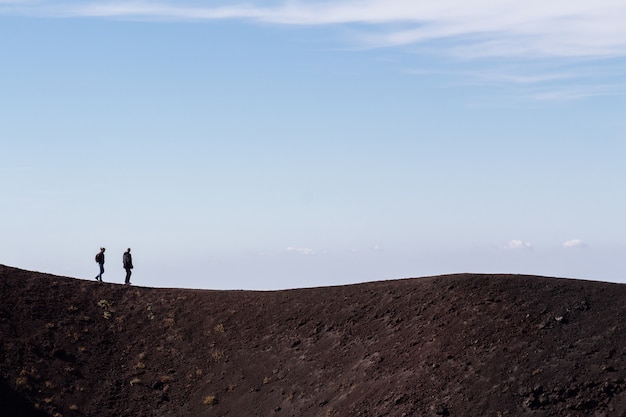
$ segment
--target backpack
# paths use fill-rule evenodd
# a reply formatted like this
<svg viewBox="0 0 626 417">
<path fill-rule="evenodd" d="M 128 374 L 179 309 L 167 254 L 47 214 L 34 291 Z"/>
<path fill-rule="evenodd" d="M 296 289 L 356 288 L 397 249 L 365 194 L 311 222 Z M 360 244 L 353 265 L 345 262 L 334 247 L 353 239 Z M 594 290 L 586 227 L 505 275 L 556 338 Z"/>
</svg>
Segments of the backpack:
<svg viewBox="0 0 626 417">
<path fill-rule="evenodd" d="M 96 263 L 100 263 L 100 257 L 101 253 L 99 253 L 95 255 L 95 261 Z"/>
</svg>

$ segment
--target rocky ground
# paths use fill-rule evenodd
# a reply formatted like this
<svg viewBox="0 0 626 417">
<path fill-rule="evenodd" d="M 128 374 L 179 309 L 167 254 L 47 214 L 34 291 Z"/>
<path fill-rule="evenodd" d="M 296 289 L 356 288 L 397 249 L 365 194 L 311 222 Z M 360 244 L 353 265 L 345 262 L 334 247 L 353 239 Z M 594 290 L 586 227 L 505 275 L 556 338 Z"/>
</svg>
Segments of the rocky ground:
<svg viewBox="0 0 626 417">
<path fill-rule="evenodd" d="M 455 275 L 377 282 L 345 286 L 264 292 L 157 289 L 117 285 L 30 272 L 0 265 L 0 416 L 36 417 L 169 417 L 234 416 L 238 417 L 421 416 L 626 416 L 626 285 L 519 275 Z"/>
</svg>

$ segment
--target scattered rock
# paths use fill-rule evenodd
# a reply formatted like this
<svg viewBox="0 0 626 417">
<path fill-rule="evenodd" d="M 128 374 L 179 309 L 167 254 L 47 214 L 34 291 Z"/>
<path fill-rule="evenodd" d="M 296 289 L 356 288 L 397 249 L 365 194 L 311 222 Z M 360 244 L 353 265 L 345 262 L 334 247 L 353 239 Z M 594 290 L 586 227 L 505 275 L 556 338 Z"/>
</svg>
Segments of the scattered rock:
<svg viewBox="0 0 626 417">
<path fill-rule="evenodd" d="M 272 414 L 298 417 L 459 416 L 583 415 L 594 416 L 626 416 L 626 331 L 623 315 L 626 285 L 528 276 L 466 274 L 270 292 L 157 289 L 104 284 L 25 271 L 0 265 L 0 300 L 8 300 L 0 311 L 0 415 L 41 417 L 53 415 L 103 417 L 206 415 L 264 417 Z"/>
</svg>

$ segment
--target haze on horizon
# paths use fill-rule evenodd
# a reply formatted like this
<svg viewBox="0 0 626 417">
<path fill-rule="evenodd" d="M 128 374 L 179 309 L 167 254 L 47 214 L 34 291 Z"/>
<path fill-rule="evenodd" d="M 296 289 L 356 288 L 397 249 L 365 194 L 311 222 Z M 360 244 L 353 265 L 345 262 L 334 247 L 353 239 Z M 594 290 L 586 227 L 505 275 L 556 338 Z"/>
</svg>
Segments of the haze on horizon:
<svg viewBox="0 0 626 417">
<path fill-rule="evenodd" d="M 274 289 L 330 285 L 461 272 L 517 273 L 626 282 L 623 180 L 626 176 L 626 3 L 617 0 L 543 1 L 482 0 L 469 4 L 460 0 L 424 1 L 259 1 L 226 3 L 214 0 L 164 1 L 52 1 L 0 0 L 0 141 L 3 159 L 0 165 L 0 264 L 93 280 L 97 270 L 93 257 L 101 245 L 107 247 L 104 281 L 123 283 L 122 254 L 127 247 L 134 249 L 134 284 L 147 286 L 232 289 Z"/>
</svg>

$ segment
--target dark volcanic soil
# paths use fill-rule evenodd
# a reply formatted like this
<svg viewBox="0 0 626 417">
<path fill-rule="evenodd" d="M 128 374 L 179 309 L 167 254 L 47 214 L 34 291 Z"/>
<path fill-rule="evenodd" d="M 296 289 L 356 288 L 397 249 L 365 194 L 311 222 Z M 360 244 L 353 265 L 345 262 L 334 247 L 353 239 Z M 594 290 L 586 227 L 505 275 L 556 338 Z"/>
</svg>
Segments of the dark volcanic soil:
<svg viewBox="0 0 626 417">
<path fill-rule="evenodd" d="M 457 275 L 378 282 L 346 286 L 266 292 L 151 289 L 73 279 L 0 266 L 0 416 L 178 417 L 221 416 L 249 417 L 408 416 L 626 416 L 626 335 L 624 322 L 626 285 L 529 276 L 497 275 Z"/>
</svg>

